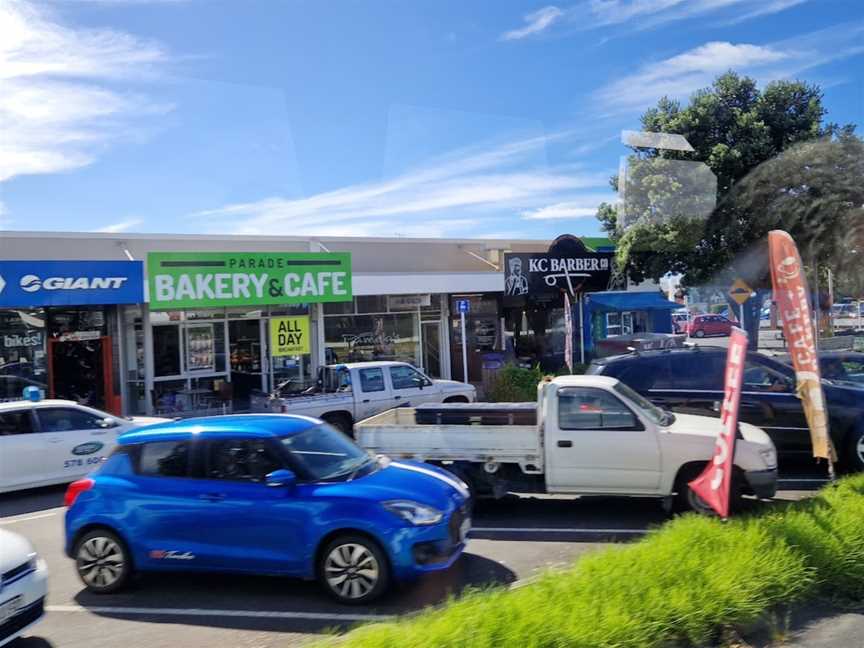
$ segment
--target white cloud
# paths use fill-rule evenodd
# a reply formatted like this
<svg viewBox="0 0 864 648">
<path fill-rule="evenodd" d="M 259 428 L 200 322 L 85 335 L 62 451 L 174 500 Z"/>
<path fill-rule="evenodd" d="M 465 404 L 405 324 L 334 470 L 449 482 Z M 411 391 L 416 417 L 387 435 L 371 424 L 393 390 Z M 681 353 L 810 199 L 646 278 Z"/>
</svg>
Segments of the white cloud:
<svg viewBox="0 0 864 648">
<path fill-rule="evenodd" d="M 522 212 L 521 217 L 526 220 L 553 220 L 576 219 L 596 216 L 598 206 L 603 202 L 612 203 L 616 202 L 616 194 L 593 194 L 579 196 L 578 200 L 566 202 L 560 202 L 543 206 L 535 209 Z"/>
<path fill-rule="evenodd" d="M 667 59 L 642 65 L 638 70 L 606 85 L 594 93 L 595 98 L 610 111 L 645 110 L 663 96 L 677 99 L 686 98 L 698 89 L 709 86 L 717 76 L 731 69 L 750 76 L 763 83 L 773 80 L 793 77 L 804 71 L 832 61 L 861 54 L 864 50 L 860 42 L 864 29 L 864 25 L 858 22 L 841 24 L 818 31 L 800 35 L 783 41 L 762 45 L 725 42 L 710 42 Z"/>
<path fill-rule="evenodd" d="M 728 25 L 737 24 L 755 18 L 780 12 L 793 7 L 803 4 L 809 0 L 763 0 L 761 3 L 757 4 L 753 10 L 739 14 L 722 23 Z"/>
<path fill-rule="evenodd" d="M 715 13 L 736 11 L 740 12 L 733 18 L 734 22 L 741 22 L 757 17 L 777 13 L 809 0 L 591 0 L 589 25 L 596 27 L 626 25 L 634 29 L 645 29 L 654 28 L 668 23 L 691 18 L 704 17 Z"/>
<path fill-rule="evenodd" d="M 591 0 L 589 4 L 589 10 L 594 20 L 594 26 L 601 26 L 621 24 L 632 20 L 663 13 L 675 8 L 680 8 L 687 0 Z M 693 6 L 704 4 L 699 0 L 690 0 Z"/>
<path fill-rule="evenodd" d="M 772 48 L 747 44 L 735 44 L 727 42 L 712 42 L 662 61 L 645 65 L 635 73 L 624 77 L 601 88 L 595 95 L 605 106 L 616 106 L 625 110 L 646 108 L 661 97 L 682 98 L 699 88 L 708 86 L 716 76 L 730 69 L 741 71 L 754 67 L 777 62 L 788 58 L 789 54 Z"/>
<path fill-rule="evenodd" d="M 0 109 L 0 130 L 3 134 L 3 145 L 0 149 L 0 182 L 18 175 L 64 171 L 90 164 L 106 145 L 125 136 L 131 127 L 130 118 L 163 113 L 170 108 L 152 101 L 120 84 L 153 79 L 168 57 L 157 44 L 114 30 L 75 29 L 64 25 L 48 10 L 23 0 L 4 0 L 0 5 Z"/>
<path fill-rule="evenodd" d="M 191 0 L 47 0 L 59 4 L 88 4 L 112 6 L 141 5 L 165 5 L 180 4 L 193 1 Z"/>
<path fill-rule="evenodd" d="M 546 137 L 535 137 L 479 149 L 463 150 L 391 179 L 348 187 L 303 198 L 270 197 L 252 202 L 234 204 L 193 214 L 193 220 L 215 231 L 249 234 L 289 234 L 293 233 L 371 235 L 451 236 L 466 233 L 479 224 L 495 224 L 506 218 L 556 202 L 572 201 L 583 192 L 607 187 L 609 170 L 587 172 L 579 166 L 533 166 L 527 161 L 549 141 L 569 137 L 566 132 Z"/>
<path fill-rule="evenodd" d="M 549 28 L 563 16 L 564 12 L 559 8 L 555 6 L 547 6 L 531 13 L 525 15 L 523 19 L 527 23 L 524 27 L 506 32 L 501 36 L 502 40 L 518 40 L 541 33 Z"/>
<path fill-rule="evenodd" d="M 505 40 L 519 39 L 544 31 L 556 24 L 565 24 L 575 31 L 603 28 L 623 28 L 627 30 L 637 30 L 655 28 L 665 24 L 691 18 L 703 18 L 715 13 L 739 12 L 730 18 L 728 23 L 735 23 L 766 15 L 777 13 L 808 1 L 804 0 L 586 0 L 577 4 L 561 8 L 555 6 L 547 7 L 524 17 L 528 24 L 522 28 L 507 32 L 501 38 Z"/>
<path fill-rule="evenodd" d="M 127 232 L 139 226 L 144 222 L 140 219 L 131 219 L 129 220 L 123 221 L 111 224 L 92 230 L 99 233 L 118 233 Z"/>
</svg>

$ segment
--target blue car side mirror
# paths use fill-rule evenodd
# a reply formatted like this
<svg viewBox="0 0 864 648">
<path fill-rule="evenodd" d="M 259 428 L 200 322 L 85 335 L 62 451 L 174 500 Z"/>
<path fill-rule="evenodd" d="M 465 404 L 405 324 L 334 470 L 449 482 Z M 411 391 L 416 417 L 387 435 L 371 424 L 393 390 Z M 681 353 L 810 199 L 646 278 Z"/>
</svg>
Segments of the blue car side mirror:
<svg viewBox="0 0 864 648">
<path fill-rule="evenodd" d="M 278 469 L 266 475 L 266 485 L 272 487 L 293 487 L 296 483 L 296 475 L 291 470 L 285 469 Z"/>
</svg>

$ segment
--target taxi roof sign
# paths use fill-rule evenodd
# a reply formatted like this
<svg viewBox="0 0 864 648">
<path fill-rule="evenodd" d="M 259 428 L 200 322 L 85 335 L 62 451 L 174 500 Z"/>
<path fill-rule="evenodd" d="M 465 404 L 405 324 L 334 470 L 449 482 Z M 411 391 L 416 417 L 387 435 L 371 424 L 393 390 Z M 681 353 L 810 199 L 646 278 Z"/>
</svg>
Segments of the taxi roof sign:
<svg viewBox="0 0 864 648">
<path fill-rule="evenodd" d="M 26 400 L 34 402 L 39 402 L 42 398 L 42 392 L 38 387 L 34 386 L 28 386 L 23 389 L 22 393 L 22 397 Z"/>
<path fill-rule="evenodd" d="M 753 293 L 752 289 L 746 282 L 739 278 L 733 283 L 728 292 L 729 295 L 737 304 L 742 305 L 750 298 Z"/>
</svg>

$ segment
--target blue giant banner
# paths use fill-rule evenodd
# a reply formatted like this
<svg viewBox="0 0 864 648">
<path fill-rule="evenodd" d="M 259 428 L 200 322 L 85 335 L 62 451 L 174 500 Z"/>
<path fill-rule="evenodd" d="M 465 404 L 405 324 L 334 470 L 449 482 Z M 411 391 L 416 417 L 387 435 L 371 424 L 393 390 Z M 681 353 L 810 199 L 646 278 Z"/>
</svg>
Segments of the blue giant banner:
<svg viewBox="0 0 864 648">
<path fill-rule="evenodd" d="M 143 265 L 141 261 L 64 261 L 29 260 L 25 261 L 0 261 L 0 307 L 29 307 L 33 306 L 134 304 L 144 303 Z"/>
</svg>

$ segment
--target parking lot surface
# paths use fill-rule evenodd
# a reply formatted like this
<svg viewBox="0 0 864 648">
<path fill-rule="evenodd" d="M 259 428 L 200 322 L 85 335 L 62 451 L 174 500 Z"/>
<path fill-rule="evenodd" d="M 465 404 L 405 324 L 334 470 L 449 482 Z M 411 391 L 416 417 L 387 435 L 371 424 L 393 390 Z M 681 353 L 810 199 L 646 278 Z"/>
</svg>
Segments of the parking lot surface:
<svg viewBox="0 0 864 648">
<path fill-rule="evenodd" d="M 329 600 L 314 583 L 282 578 L 176 574 L 143 576 L 127 592 L 100 596 L 85 593 L 70 561 L 62 552 L 63 518 L 62 487 L 0 495 L 0 525 L 28 537 L 49 565 L 48 615 L 14 648 L 116 648 L 121 640 L 124 648 L 210 647 L 216 645 L 268 647 L 305 644 L 328 631 L 343 630 L 355 624 L 404 615 L 438 603 L 467 587 L 512 586 L 548 569 L 565 565 L 589 551 L 638 538 L 669 519 L 656 500 L 594 498 L 572 499 L 561 497 L 514 497 L 483 504 L 477 510 L 467 551 L 452 569 L 393 592 L 372 607 L 344 607 Z M 822 483 L 818 474 L 804 473 L 784 482 L 779 499 L 798 499 Z"/>
</svg>

